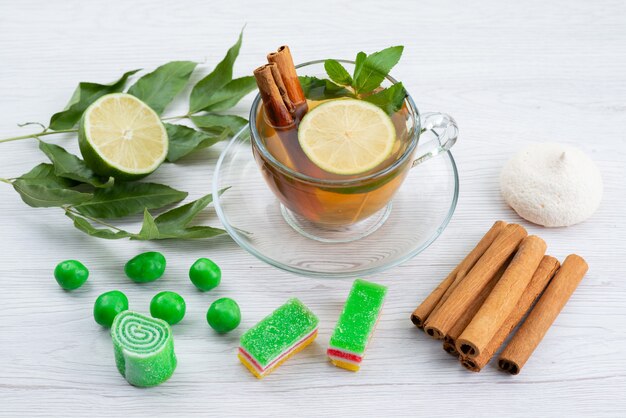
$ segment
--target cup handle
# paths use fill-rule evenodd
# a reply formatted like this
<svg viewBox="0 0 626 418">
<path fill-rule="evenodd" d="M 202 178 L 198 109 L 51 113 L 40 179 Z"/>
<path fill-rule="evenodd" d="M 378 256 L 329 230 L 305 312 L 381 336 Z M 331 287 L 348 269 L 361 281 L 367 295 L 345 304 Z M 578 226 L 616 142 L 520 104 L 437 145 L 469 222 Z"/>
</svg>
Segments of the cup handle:
<svg viewBox="0 0 626 418">
<path fill-rule="evenodd" d="M 420 137 L 420 144 L 425 135 L 433 138 L 428 139 L 423 145 L 418 146 L 419 156 L 412 162 L 412 168 L 436 156 L 441 153 L 450 150 L 457 140 L 459 132 L 457 122 L 449 115 L 444 113 L 434 112 L 421 114 L 421 123 L 422 129 Z"/>
</svg>

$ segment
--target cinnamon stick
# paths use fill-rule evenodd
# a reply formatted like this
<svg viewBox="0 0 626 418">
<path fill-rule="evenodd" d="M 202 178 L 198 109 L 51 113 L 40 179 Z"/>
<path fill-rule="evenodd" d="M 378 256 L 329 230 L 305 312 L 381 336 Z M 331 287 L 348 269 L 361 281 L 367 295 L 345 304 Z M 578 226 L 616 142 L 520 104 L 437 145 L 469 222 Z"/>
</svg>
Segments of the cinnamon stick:
<svg viewBox="0 0 626 418">
<path fill-rule="evenodd" d="M 288 111 L 293 114 L 295 110 L 295 106 L 289 97 L 288 93 L 281 74 L 276 64 L 269 65 L 272 75 L 276 84 L 282 99 Z"/>
<path fill-rule="evenodd" d="M 504 228 L 485 252 L 445 301 L 427 319 L 424 326 L 426 333 L 436 339 L 442 339 L 460 318 L 475 298 L 489 283 L 498 270 L 505 264 L 508 259 L 516 250 L 519 244 L 527 234 L 526 230 L 521 226 L 516 224 L 509 224 Z"/>
<path fill-rule="evenodd" d="M 468 308 L 445 336 L 443 344 L 443 349 L 450 354 L 458 357 L 460 354 L 456 347 L 456 341 L 473 318 L 504 273 L 510 262 L 506 262 L 498 271 L 486 287 L 477 295 L 475 299 Z"/>
<path fill-rule="evenodd" d="M 293 108 L 292 102 L 286 103 L 279 88 L 279 84 L 284 86 L 282 81 L 278 81 L 274 76 L 277 72 L 276 64 L 266 64 L 254 70 L 254 74 L 263 103 L 266 116 L 273 126 L 281 127 L 285 127 L 294 123 L 294 119 L 290 111 L 290 107 Z M 281 80 L 279 74 L 277 79 Z"/>
<path fill-rule="evenodd" d="M 466 257 L 468 260 L 460 269 L 455 280 L 444 294 L 440 303 L 435 309 L 446 300 L 462 280 L 482 256 L 508 224 L 506 221 L 496 221 L 484 238 L 474 250 Z"/>
<path fill-rule="evenodd" d="M 273 52 L 267 55 L 268 62 L 276 64 L 286 88 L 286 91 L 292 103 L 297 107 L 306 106 L 306 99 L 302 88 L 298 78 L 292 56 L 288 46 L 285 45 L 278 48 L 277 52 Z M 306 108 L 303 112 L 306 113 Z"/>
<path fill-rule="evenodd" d="M 297 125 L 308 109 L 307 103 L 294 66 L 288 47 L 284 46 L 277 52 L 268 55 L 269 63 L 254 70 L 254 74 L 263 104 L 263 111 L 267 124 L 272 126 L 280 140 L 273 143 L 273 154 L 283 163 L 301 173 L 318 178 L 323 178 L 324 172 L 313 164 L 308 163 L 308 158 L 300 146 L 298 140 Z M 291 194 L 295 196 L 295 200 L 307 202 L 303 207 L 300 214 L 312 221 L 317 221 L 322 210 L 322 205 L 314 193 L 299 187 L 291 187 Z"/>
<path fill-rule="evenodd" d="M 539 300 L 528 316 L 526 320 L 518 330 L 500 356 L 498 363 L 499 369 L 514 375 L 518 374 L 527 361 L 567 302 L 588 270 L 588 265 L 583 258 L 572 253 L 567 257 Z"/>
<path fill-rule="evenodd" d="M 517 252 L 500 280 L 496 285 L 470 323 L 456 341 L 457 350 L 463 355 L 473 358 L 481 354 L 511 313 L 512 313 L 533 276 L 545 253 L 547 246 L 544 240 L 535 235 L 524 238 Z"/>
<path fill-rule="evenodd" d="M 445 340 L 444 336 L 443 348 L 447 353 L 453 356 L 458 358 L 459 354 L 456 348 L 455 344 L 449 342 Z"/>
<path fill-rule="evenodd" d="M 458 265 L 448 275 L 429 295 L 413 312 L 410 317 L 413 324 L 418 328 L 423 329 L 425 321 L 438 304 L 440 303 L 444 294 L 456 279 L 460 264 Z"/>
<path fill-rule="evenodd" d="M 481 354 L 474 358 L 470 358 L 466 356 L 462 356 L 460 360 L 463 366 L 472 371 L 479 372 L 490 360 L 511 332 L 520 322 L 543 291 L 558 269 L 560 265 L 559 260 L 546 254 L 541 261 L 531 280 L 515 308 Z"/>
<path fill-rule="evenodd" d="M 423 328 L 424 322 L 435 308 L 447 299 L 451 292 L 484 253 L 493 242 L 499 233 L 503 230 L 507 223 L 503 221 L 496 221 L 493 225 L 481 239 L 474 248 L 455 268 L 414 311 L 411 316 L 411 321 L 419 328 Z"/>
</svg>

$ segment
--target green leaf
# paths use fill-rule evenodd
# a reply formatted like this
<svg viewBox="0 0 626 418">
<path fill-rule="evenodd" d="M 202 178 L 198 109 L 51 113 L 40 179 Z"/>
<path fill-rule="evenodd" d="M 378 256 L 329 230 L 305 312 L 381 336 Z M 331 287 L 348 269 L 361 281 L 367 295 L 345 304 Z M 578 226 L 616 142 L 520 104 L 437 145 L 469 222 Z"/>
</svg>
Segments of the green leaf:
<svg viewBox="0 0 626 418">
<path fill-rule="evenodd" d="M 50 120 L 49 129 L 56 130 L 70 129 L 75 126 L 88 106 L 100 97 L 106 94 L 119 92 L 123 91 L 125 85 L 128 78 L 140 70 L 133 70 L 123 74 L 121 78 L 111 84 L 102 84 L 87 82 L 81 82 L 75 90 L 69 102 L 64 110 L 53 115 Z"/>
<path fill-rule="evenodd" d="M 71 180 L 60 177 L 54 174 L 54 167 L 50 164 L 39 164 L 30 171 L 12 182 L 14 189 L 18 192 L 25 203 L 32 207 L 55 207 L 78 204 L 85 202 L 93 198 L 93 194 L 89 193 L 83 193 L 69 188 L 77 184 Z"/>
<path fill-rule="evenodd" d="M 159 231 L 152 216 L 149 212 L 147 208 L 144 208 L 144 217 L 142 227 L 139 234 L 133 237 L 133 239 L 146 240 L 161 239 Z"/>
<path fill-rule="evenodd" d="M 238 103 L 240 100 L 257 87 L 255 78 L 252 76 L 246 76 L 241 78 L 233 79 L 221 88 L 213 93 L 208 99 L 205 106 L 200 110 L 209 111 L 217 111 L 229 109 Z"/>
<path fill-rule="evenodd" d="M 112 186 L 114 181 L 113 177 L 105 179 L 97 175 L 87 166 L 83 160 L 68 152 L 63 148 L 57 145 L 39 141 L 39 149 L 46 154 L 53 164 L 55 174 L 58 176 L 75 180 L 79 182 L 86 183 L 99 188 Z"/>
<path fill-rule="evenodd" d="M 206 115 L 194 116 L 191 117 L 192 122 L 200 129 L 207 132 L 229 135 L 233 135 L 243 128 L 248 122 L 246 119 L 238 116 L 230 115 L 204 114 Z"/>
<path fill-rule="evenodd" d="M 338 84 L 342 85 L 346 85 L 350 86 L 352 83 L 352 78 L 348 72 L 342 64 L 336 60 L 332 59 L 327 59 L 324 63 L 324 67 L 327 73 L 331 80 Z"/>
<path fill-rule="evenodd" d="M 89 216 L 106 219 L 119 218 L 136 214 L 143 212 L 145 208 L 150 209 L 155 209 L 181 201 L 187 196 L 186 192 L 180 191 L 165 185 L 153 183 L 144 183 L 132 182 L 130 183 L 116 183 L 113 187 L 105 189 L 96 189 L 93 199 L 75 207 L 80 213 Z"/>
<path fill-rule="evenodd" d="M 394 46 L 367 56 L 364 60 L 361 57 L 362 63 L 358 72 L 355 77 L 353 85 L 357 93 L 368 93 L 380 86 L 382 82 L 399 60 L 403 51 L 403 46 Z"/>
<path fill-rule="evenodd" d="M 127 238 L 134 235 L 124 230 L 115 230 L 108 228 L 97 228 L 92 225 L 87 219 L 66 211 L 66 216 L 73 220 L 74 227 L 83 232 L 91 236 L 104 239 L 113 239 L 111 240 Z"/>
<path fill-rule="evenodd" d="M 79 184 L 79 182 L 70 179 L 57 176 L 55 173 L 53 165 L 48 163 L 40 163 L 28 172 L 17 178 L 17 180 L 30 180 L 34 184 L 38 182 L 43 185 L 59 188 L 70 188 Z"/>
<path fill-rule="evenodd" d="M 355 61 L 355 66 L 353 74 L 353 80 L 355 80 L 358 78 L 363 67 L 363 64 L 367 56 L 365 52 L 362 51 L 357 54 Z"/>
<path fill-rule="evenodd" d="M 174 162 L 194 151 L 209 147 L 218 142 L 228 137 L 227 133 L 220 135 L 198 131 L 192 128 L 183 125 L 179 125 L 164 123 L 165 127 L 167 131 L 169 139 L 169 145 L 167 161 Z M 222 127 L 222 132 L 226 131 Z"/>
<path fill-rule="evenodd" d="M 345 88 L 334 83 L 330 80 L 307 76 L 300 76 L 299 80 L 306 98 L 313 100 L 321 100 L 342 97 L 351 96 L 350 91 Z"/>
<path fill-rule="evenodd" d="M 160 115 L 171 101 L 180 93 L 185 86 L 198 63 L 187 61 L 173 61 L 159 67 L 154 71 L 143 76 L 133 85 L 129 88 L 128 93 L 135 96 L 150 106 L 156 113 Z"/>
<path fill-rule="evenodd" d="M 233 66 L 239 53 L 242 41 L 243 28 L 236 43 L 228 51 L 224 58 L 215 68 L 212 72 L 198 82 L 193 88 L 190 96 L 189 113 L 196 113 L 206 108 L 211 102 L 213 95 L 232 80 Z"/>
<path fill-rule="evenodd" d="M 391 115 L 401 109 L 405 98 L 407 94 L 401 82 L 399 82 L 374 94 L 365 97 L 364 100 L 374 104 L 384 110 L 387 114 Z"/>
<path fill-rule="evenodd" d="M 212 194 L 208 194 L 196 200 L 179 207 L 170 210 L 160 215 L 156 219 L 156 223 L 160 229 L 167 230 L 181 229 L 188 226 L 189 223 L 207 206 L 214 200 Z M 228 189 L 223 189 L 219 191 L 220 195 Z"/>
<path fill-rule="evenodd" d="M 92 198 L 92 194 L 84 193 L 68 189 L 49 188 L 41 184 L 34 184 L 28 180 L 16 180 L 13 184 L 14 189 L 18 192 L 25 203 L 32 207 L 58 207 L 66 205 L 70 205 L 79 204 Z"/>
<path fill-rule="evenodd" d="M 140 240 L 161 239 L 192 239 L 209 238 L 220 235 L 225 234 L 224 230 L 207 226 L 188 226 L 201 211 L 214 200 L 211 194 L 207 194 L 199 199 L 179 207 L 173 209 L 160 215 L 156 219 L 145 209 L 143 225 L 140 233 L 132 238 Z M 225 190 L 220 190 L 220 194 Z"/>
<path fill-rule="evenodd" d="M 193 226 L 179 231 L 167 231 L 160 234 L 158 239 L 196 239 L 211 238 L 220 235 L 226 234 L 226 231 L 222 229 L 206 226 Z"/>
</svg>

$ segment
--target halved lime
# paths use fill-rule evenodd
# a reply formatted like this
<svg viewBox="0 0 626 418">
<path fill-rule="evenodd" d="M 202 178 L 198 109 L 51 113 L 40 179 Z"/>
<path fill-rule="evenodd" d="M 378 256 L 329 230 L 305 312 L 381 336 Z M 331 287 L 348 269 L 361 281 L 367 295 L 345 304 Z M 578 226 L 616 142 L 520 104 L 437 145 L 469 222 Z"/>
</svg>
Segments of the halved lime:
<svg viewBox="0 0 626 418">
<path fill-rule="evenodd" d="M 390 117 L 380 108 L 368 102 L 354 99 L 338 99 L 326 102 L 314 108 L 305 115 L 298 129 L 298 137 L 301 147 L 309 159 L 316 165 L 327 172 L 343 175 L 352 175 L 362 173 L 373 169 L 389 157 L 396 141 L 396 133 L 394 125 Z"/>
<path fill-rule="evenodd" d="M 168 150 L 168 137 L 165 128 L 158 115 L 146 104 L 132 95 L 121 93 L 104 95 L 87 108 L 81 119 L 79 129 L 79 146 L 86 163 L 98 174 L 115 177 L 124 180 L 132 180 L 146 176 L 156 170 L 166 157 Z"/>
</svg>

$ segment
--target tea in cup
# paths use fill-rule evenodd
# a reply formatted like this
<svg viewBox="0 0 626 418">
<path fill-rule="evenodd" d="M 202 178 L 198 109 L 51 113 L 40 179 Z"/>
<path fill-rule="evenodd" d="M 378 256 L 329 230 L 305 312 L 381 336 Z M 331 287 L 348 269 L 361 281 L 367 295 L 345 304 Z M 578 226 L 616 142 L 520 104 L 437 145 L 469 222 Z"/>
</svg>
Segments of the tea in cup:
<svg viewBox="0 0 626 418">
<path fill-rule="evenodd" d="M 250 123 L 252 150 L 266 182 L 283 206 L 283 213 L 292 226 L 299 229 L 297 224 L 306 223 L 308 228 L 348 229 L 376 218 L 383 222 L 392 200 L 412 167 L 451 147 L 457 139 L 458 130 L 453 118 L 436 112 L 421 116 L 408 92 L 403 95 L 395 108 L 380 106 L 373 100 L 357 96 L 354 89 L 336 85 L 329 80 L 324 80 L 325 61 L 314 61 L 299 65 L 298 70 L 303 77 L 297 78 L 288 49 L 281 47 L 276 55 L 282 54 L 282 63 L 273 63 L 270 55 L 270 63 L 254 71 L 261 91 L 250 111 Z M 385 76 L 380 85 L 372 94 L 391 88 L 398 83 L 391 76 Z M 421 135 L 427 131 L 436 137 L 427 144 L 419 144 Z M 343 60 L 338 62 L 348 71 L 354 70 L 355 62 Z"/>
</svg>

